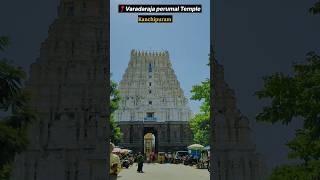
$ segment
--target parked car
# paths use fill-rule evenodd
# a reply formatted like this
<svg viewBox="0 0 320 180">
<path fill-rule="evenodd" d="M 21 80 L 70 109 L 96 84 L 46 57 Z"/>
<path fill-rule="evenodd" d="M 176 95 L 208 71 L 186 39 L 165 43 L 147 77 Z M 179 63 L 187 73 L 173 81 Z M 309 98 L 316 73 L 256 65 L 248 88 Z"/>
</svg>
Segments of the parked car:
<svg viewBox="0 0 320 180">
<path fill-rule="evenodd" d="M 125 159 L 121 161 L 122 168 L 123 167 L 124 167 L 128 169 L 130 167 L 130 163 L 128 159 Z"/>
<path fill-rule="evenodd" d="M 188 151 L 178 151 L 174 153 L 174 157 L 172 158 L 174 158 L 174 162 L 175 164 L 182 163 L 184 158 L 184 157 L 188 156 Z"/>
<path fill-rule="evenodd" d="M 167 155 L 167 163 L 173 163 L 173 156 L 171 152 L 168 152 Z"/>
</svg>

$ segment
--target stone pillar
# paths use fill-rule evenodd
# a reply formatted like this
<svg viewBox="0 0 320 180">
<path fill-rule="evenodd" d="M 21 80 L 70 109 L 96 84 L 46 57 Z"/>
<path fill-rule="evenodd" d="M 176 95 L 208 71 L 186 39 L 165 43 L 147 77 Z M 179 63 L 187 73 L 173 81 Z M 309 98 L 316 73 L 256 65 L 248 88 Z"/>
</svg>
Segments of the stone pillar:
<svg viewBox="0 0 320 180">
<path fill-rule="evenodd" d="M 168 122 L 167 127 L 167 142 L 170 143 L 171 141 L 171 136 L 170 129 L 170 125 Z"/>
<path fill-rule="evenodd" d="M 134 132 L 134 128 L 132 124 L 130 126 L 129 134 L 130 138 L 129 136 L 130 140 L 129 142 L 132 143 L 133 141 L 134 135 L 133 130 Z"/>
</svg>

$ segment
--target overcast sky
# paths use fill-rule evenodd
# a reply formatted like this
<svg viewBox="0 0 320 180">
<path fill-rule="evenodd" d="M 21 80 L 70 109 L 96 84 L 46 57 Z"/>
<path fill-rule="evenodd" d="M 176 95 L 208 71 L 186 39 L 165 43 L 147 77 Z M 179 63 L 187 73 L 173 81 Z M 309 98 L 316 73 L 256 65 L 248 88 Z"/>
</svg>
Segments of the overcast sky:
<svg viewBox="0 0 320 180">
<path fill-rule="evenodd" d="M 266 157 L 269 167 L 286 162 L 286 156 L 287 150 L 284 145 L 291 138 L 295 128 L 299 126 L 298 122 L 294 123 L 288 127 L 262 124 L 255 123 L 255 115 L 262 109 L 262 103 L 252 94 L 257 90 L 261 89 L 263 76 L 276 72 L 291 73 L 291 61 L 304 61 L 306 52 L 313 50 L 319 53 L 320 31 L 320 16 L 313 17 L 307 14 L 308 8 L 315 2 L 312 0 L 308 1 L 294 0 L 241 0 L 219 0 L 216 5 L 217 22 L 215 22 L 216 34 L 216 51 L 219 62 L 224 65 L 226 80 L 236 93 L 239 109 L 250 119 L 253 132 L 253 138 L 257 146 L 258 151 Z M 29 66 L 39 55 L 40 44 L 45 40 L 49 26 L 56 16 L 57 0 L 44 1 L 40 0 L 31 0 L 25 1 L 12 0 L 2 2 L 0 8 L 0 34 L 11 36 L 12 44 L 6 55 L 27 70 Z M 188 74 L 199 73 L 198 68 L 206 71 L 202 63 L 207 61 L 207 54 L 200 53 L 199 49 L 193 49 L 187 40 L 180 44 L 189 48 L 187 54 L 172 48 L 177 44 L 176 37 L 180 40 L 179 35 L 173 36 L 167 44 L 150 45 L 150 41 L 137 47 L 132 44 L 126 44 L 126 48 L 118 60 L 129 61 L 129 48 L 145 49 L 149 47 L 155 49 L 165 49 L 170 51 L 173 66 L 186 94 L 188 90 L 185 79 Z M 196 75 L 197 79 L 189 78 L 193 84 L 206 77 L 206 73 Z M 180 63 L 185 59 L 190 59 L 190 63 L 199 62 L 195 68 L 190 68 L 188 63 Z M 177 23 L 168 26 L 177 26 L 184 21 L 184 17 L 176 17 Z M 189 29 L 191 25 L 187 24 L 188 28 L 183 29 L 182 34 L 197 30 Z M 193 15 L 181 15 L 196 20 L 203 19 Z M 118 66 L 119 72 L 123 71 L 128 62 L 124 62 L 124 65 Z M 197 36 L 204 38 L 207 30 L 198 30 L 203 33 Z M 194 60 L 196 56 L 192 57 L 193 52 L 204 58 Z M 137 19 L 129 17 L 127 23 L 131 24 Z M 201 40 L 193 36 L 191 42 Z M 133 24 L 133 29 L 137 31 L 137 26 Z M 154 27 L 146 25 L 148 29 L 154 29 Z M 124 22 L 114 26 L 122 26 Z M 127 19 L 126 15 L 120 18 Z M 198 48 L 202 44 L 196 44 Z M 158 30 L 164 33 L 165 30 Z M 119 77 L 114 76 L 119 81 Z"/>
</svg>

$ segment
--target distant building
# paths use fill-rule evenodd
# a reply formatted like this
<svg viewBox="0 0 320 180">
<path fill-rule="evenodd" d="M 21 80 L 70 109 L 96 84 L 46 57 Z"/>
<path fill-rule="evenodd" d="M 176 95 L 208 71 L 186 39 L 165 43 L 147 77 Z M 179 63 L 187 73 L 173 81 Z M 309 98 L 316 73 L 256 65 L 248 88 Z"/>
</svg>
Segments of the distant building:
<svg viewBox="0 0 320 180">
<path fill-rule="evenodd" d="M 120 94 L 122 99 L 119 105 L 119 109 L 115 112 L 116 120 L 120 126 L 123 134 L 123 138 L 120 145 L 138 151 L 144 151 L 144 135 L 148 133 L 154 134 L 155 138 L 155 151 L 162 151 L 169 152 L 177 150 L 182 150 L 192 143 L 192 133 L 189 127 L 188 123 L 191 117 L 191 111 L 188 105 L 188 100 L 184 95 L 173 69 L 170 61 L 168 52 L 139 52 L 133 49 L 131 53 L 131 58 L 127 68 L 119 85 Z"/>
</svg>

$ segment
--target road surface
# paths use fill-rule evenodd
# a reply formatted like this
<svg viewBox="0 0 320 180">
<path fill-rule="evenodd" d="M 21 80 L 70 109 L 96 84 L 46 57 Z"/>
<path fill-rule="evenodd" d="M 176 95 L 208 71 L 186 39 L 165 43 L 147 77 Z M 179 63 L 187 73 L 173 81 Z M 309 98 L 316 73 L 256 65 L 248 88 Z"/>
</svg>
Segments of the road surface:
<svg viewBox="0 0 320 180">
<path fill-rule="evenodd" d="M 151 164 L 145 163 L 143 169 L 144 173 L 137 173 L 137 165 L 135 164 L 131 167 L 128 169 L 123 169 L 120 173 L 118 179 L 119 180 L 208 180 L 210 179 L 208 170 L 206 169 L 197 169 L 194 167 L 187 166 L 180 164 L 156 164 L 158 163 Z"/>
</svg>

